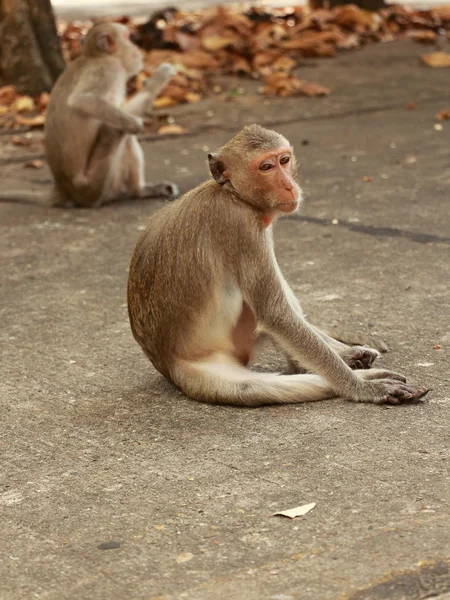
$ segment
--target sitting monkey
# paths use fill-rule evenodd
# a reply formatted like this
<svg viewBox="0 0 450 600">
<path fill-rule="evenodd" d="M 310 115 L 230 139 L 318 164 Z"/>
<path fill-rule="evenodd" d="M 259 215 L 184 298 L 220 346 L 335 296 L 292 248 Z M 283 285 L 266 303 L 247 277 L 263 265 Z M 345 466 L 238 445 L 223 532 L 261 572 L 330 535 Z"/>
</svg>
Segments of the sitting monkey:
<svg viewBox="0 0 450 600">
<path fill-rule="evenodd" d="M 293 403 L 336 397 L 362 402 L 397 404 L 421 398 L 428 390 L 408 384 L 403 376 L 386 370 L 369 368 L 380 353 L 366 346 L 350 347 L 331 338 L 307 322 L 297 299 L 283 276 L 275 258 L 272 233 L 273 223 L 278 217 L 298 210 L 302 195 L 297 179 L 297 168 L 293 148 L 283 136 L 254 124 L 245 128 L 216 153 L 208 155 L 213 181 L 207 181 L 152 216 L 135 249 L 131 262 L 128 284 L 128 308 L 133 335 L 157 370 L 174 383 L 189 397 L 204 402 L 246 406 Z M 253 372 L 246 367 L 262 338 L 261 331 L 283 349 L 297 373 L 288 375 Z"/>
<path fill-rule="evenodd" d="M 73 205 L 83 207 L 98 207 L 108 202 L 127 197 L 139 198 L 162 197 L 170 198 L 179 195 L 176 183 L 164 182 L 151 185 L 145 182 L 143 152 L 135 134 L 143 131 L 143 117 L 151 112 L 154 100 L 177 71 L 171 64 L 160 64 L 153 76 L 145 81 L 143 90 L 125 102 L 127 81 L 142 69 L 142 58 L 140 50 L 130 41 L 128 28 L 120 23 L 101 22 L 92 27 L 86 37 L 80 57 L 69 64 L 56 82 L 50 96 L 45 125 L 45 149 L 48 163 L 54 177 L 54 187 L 49 200 L 53 206 Z M 36 203 L 43 195 L 21 192 L 1 192 L 0 201 Z"/>
</svg>

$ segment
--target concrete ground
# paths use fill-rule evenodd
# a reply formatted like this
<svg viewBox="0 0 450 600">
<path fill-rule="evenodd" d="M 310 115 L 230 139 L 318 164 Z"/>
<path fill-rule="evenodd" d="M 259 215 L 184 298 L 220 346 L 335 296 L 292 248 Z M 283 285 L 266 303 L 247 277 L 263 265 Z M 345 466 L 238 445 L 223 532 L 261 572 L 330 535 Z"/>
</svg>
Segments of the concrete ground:
<svg viewBox="0 0 450 600">
<path fill-rule="evenodd" d="M 256 84 L 228 80 L 229 85 L 243 84 L 248 91 L 234 101 L 221 104 L 212 99 L 173 111 L 178 122 L 190 129 L 190 136 L 144 141 L 148 178 L 174 177 L 184 192 L 207 177 L 205 153 L 229 139 L 244 123 L 257 121 L 277 129 L 292 141 L 300 158 L 306 201 L 303 217 L 278 222 L 275 233 L 279 263 L 314 323 L 371 340 L 384 339 L 390 348 L 379 364 L 405 373 L 412 381 L 433 387 L 423 404 L 389 407 L 355 404 L 339 399 L 295 406 L 243 409 L 208 406 L 188 400 L 154 371 L 130 334 L 126 305 L 127 270 L 133 246 L 149 215 L 159 209 L 161 202 L 142 201 L 106 207 L 96 211 L 1 205 L 1 359 L 0 436 L 1 460 L 0 599 L 105 600 L 118 597 L 133 600 L 413 600 L 450 597 L 450 508 L 449 437 L 450 401 L 450 234 L 449 211 L 450 169 L 450 122 L 435 130 L 435 113 L 449 107 L 449 70 L 424 68 L 417 57 L 427 49 L 408 42 L 375 46 L 331 60 L 305 61 L 300 75 L 333 88 L 329 98 L 272 100 L 255 95 Z M 23 151 L 1 136 L 1 186 L 48 189 L 49 171 L 23 169 Z M 311 502 L 318 503 L 308 515 L 291 520 L 272 513 Z M 266 368 L 283 369 L 283 360 L 271 352 L 260 363 Z M 7 164 L 6 157 L 15 153 L 16 162 Z"/>
</svg>

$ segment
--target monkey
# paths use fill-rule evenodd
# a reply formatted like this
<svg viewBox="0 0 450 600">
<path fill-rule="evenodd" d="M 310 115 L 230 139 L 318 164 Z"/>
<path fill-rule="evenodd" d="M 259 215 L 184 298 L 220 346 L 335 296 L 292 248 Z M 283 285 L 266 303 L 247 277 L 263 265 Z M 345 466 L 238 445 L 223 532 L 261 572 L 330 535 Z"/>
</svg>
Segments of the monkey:
<svg viewBox="0 0 450 600">
<path fill-rule="evenodd" d="M 294 149 L 285 137 L 254 123 L 246 127 L 216 152 L 208 154 L 208 163 L 213 179 L 206 181 L 174 202 L 163 207 L 151 217 L 131 256 L 127 289 L 128 311 L 132 334 L 157 371 L 174 384 L 189 398 L 206 403 L 252 407 L 274 404 L 285 404 L 339 397 L 354 401 L 379 404 L 398 404 L 419 399 L 428 392 L 427 388 L 410 385 L 403 375 L 384 369 L 371 368 L 379 353 L 368 346 L 349 347 L 329 337 L 305 320 L 299 301 L 283 276 L 274 253 L 273 226 L 279 217 L 297 212 L 303 200 Z M 254 372 L 247 367 L 263 338 L 274 340 L 288 356 L 296 372 L 292 374 Z"/>
<path fill-rule="evenodd" d="M 177 184 L 166 181 L 155 184 L 146 184 L 144 177 L 144 156 L 136 135 L 143 131 L 143 117 L 151 112 L 153 101 L 176 73 L 175 67 L 167 63 L 160 64 L 152 77 L 146 80 L 141 91 L 125 102 L 127 81 L 143 68 L 141 51 L 130 41 L 128 28 L 120 23 L 101 22 L 94 25 L 87 34 L 81 55 L 66 68 L 56 82 L 51 92 L 44 131 L 45 154 L 54 179 L 54 187 L 47 201 L 52 206 L 62 206 L 73 205 L 78 207 L 95 208 L 107 203 L 128 197 L 139 198 L 165 197 L 174 199 L 178 194 Z M 32 204 L 42 197 L 39 193 L 28 192 L 2 192 L 0 201 L 16 201 Z"/>
</svg>

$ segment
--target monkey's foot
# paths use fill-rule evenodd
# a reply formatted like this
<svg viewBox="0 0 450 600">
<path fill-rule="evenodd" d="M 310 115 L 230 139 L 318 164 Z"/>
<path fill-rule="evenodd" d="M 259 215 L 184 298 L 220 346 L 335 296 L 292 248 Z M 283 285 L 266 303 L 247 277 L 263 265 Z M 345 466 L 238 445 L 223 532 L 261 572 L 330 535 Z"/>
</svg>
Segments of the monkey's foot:
<svg viewBox="0 0 450 600">
<path fill-rule="evenodd" d="M 169 199 L 175 199 L 179 194 L 179 188 L 174 182 L 164 181 L 157 184 L 152 185 L 150 184 L 146 185 L 142 190 L 139 195 L 140 198 L 148 198 L 161 197 Z"/>
<path fill-rule="evenodd" d="M 351 369 L 369 369 L 377 358 L 380 356 L 380 352 L 367 346 L 352 346 L 354 347 L 349 347 L 339 353 L 341 357 Z"/>
</svg>

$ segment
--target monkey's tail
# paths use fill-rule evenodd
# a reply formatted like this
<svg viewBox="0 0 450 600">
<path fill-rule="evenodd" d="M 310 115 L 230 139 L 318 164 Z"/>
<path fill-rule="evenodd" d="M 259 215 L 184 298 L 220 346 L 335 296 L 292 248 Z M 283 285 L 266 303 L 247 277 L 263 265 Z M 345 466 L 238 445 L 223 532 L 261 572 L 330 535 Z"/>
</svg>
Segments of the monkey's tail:
<svg viewBox="0 0 450 600">
<path fill-rule="evenodd" d="M 50 206 L 46 196 L 39 192 L 27 191 L 6 191 L 8 192 L 0 191 L 0 203 L 13 203 L 24 204 L 39 205 L 43 206 L 47 204 Z"/>
<path fill-rule="evenodd" d="M 312 401 L 335 397 L 337 396 L 323 377 L 314 374 L 282 375 L 274 373 L 261 373 L 251 371 L 226 354 L 218 353 L 205 360 L 199 361 L 177 361 L 171 373 L 172 379 L 188 397 L 205 403 L 253 407 L 274 404 L 285 404 Z"/>
</svg>

